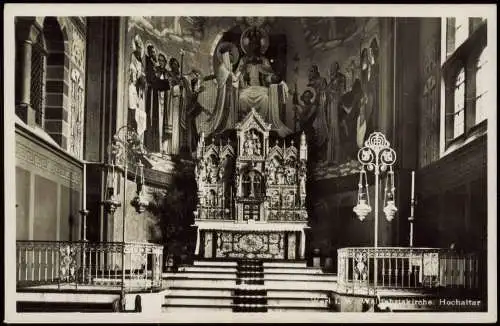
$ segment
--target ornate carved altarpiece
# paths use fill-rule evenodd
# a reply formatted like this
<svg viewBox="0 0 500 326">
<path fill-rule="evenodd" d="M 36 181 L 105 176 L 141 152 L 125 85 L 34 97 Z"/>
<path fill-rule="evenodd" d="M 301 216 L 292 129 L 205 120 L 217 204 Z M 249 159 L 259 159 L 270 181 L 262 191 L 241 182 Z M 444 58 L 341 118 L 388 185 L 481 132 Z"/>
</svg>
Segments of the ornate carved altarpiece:
<svg viewBox="0 0 500 326">
<path fill-rule="evenodd" d="M 198 143 L 196 157 L 196 178 L 198 189 L 198 202 L 195 214 L 195 225 L 197 229 L 196 255 L 205 258 L 248 258 L 271 259 L 304 259 L 305 245 L 305 230 L 307 226 L 308 217 L 305 205 L 306 193 L 305 185 L 306 180 L 307 147 L 305 135 L 301 135 L 298 149 L 292 140 L 288 145 L 283 139 L 278 138 L 275 144 L 270 144 L 271 125 L 264 120 L 254 108 L 235 127 L 237 144 L 220 140 L 218 145 L 213 139 L 209 144 L 203 134 Z"/>
</svg>

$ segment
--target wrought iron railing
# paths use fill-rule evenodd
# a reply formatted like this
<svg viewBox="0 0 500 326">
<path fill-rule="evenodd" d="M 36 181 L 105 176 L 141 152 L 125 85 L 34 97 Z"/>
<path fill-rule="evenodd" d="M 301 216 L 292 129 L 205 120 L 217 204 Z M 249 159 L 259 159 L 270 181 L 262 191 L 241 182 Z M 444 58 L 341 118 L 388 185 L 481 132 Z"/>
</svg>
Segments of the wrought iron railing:
<svg viewBox="0 0 500 326">
<path fill-rule="evenodd" d="M 162 283 L 161 269 L 163 250 L 163 246 L 155 244 L 127 242 L 123 243 L 115 242 L 53 241 L 17 241 L 16 257 L 17 271 L 16 284 L 18 288 L 47 285 L 58 289 L 82 286 L 103 286 L 128 290 L 147 290 L 161 287 Z"/>
<path fill-rule="evenodd" d="M 376 249 L 372 247 L 351 247 L 338 249 L 338 261 L 337 265 L 338 287 L 339 292 L 350 293 L 363 293 L 370 294 L 375 293 L 377 289 L 406 289 L 455 288 L 478 289 L 479 285 L 478 273 L 479 263 L 477 255 L 472 253 L 466 254 L 459 253 L 450 249 L 432 248 L 386 247 L 380 247 Z"/>
</svg>

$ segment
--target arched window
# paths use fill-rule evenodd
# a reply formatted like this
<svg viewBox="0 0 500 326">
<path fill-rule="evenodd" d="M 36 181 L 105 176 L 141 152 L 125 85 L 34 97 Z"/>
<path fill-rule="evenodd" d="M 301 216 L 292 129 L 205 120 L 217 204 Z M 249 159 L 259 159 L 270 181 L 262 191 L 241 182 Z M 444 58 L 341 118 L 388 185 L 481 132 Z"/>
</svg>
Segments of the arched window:
<svg viewBox="0 0 500 326">
<path fill-rule="evenodd" d="M 476 74 L 475 78 L 476 82 L 476 87 L 475 91 L 476 95 L 476 105 L 475 110 L 476 120 L 476 124 L 481 122 L 486 119 L 487 113 L 488 108 L 486 107 L 488 102 L 487 66 L 487 59 L 485 53 L 487 52 L 483 50 L 480 55 L 477 62 L 476 67 Z"/>
<path fill-rule="evenodd" d="M 45 102 L 45 84 L 46 62 L 46 53 L 44 36 L 40 33 L 36 41 L 32 46 L 31 61 L 31 71 L 30 94 L 30 104 L 35 112 L 35 123 L 43 128 L 44 124 Z"/>
<path fill-rule="evenodd" d="M 464 119 L 465 97 L 465 70 L 462 68 L 457 75 L 455 79 L 454 90 L 454 120 L 453 118 L 454 124 L 454 130 L 453 134 L 455 138 L 459 136 L 464 133 Z"/>
<path fill-rule="evenodd" d="M 452 149 L 461 146 L 467 138 L 476 136 L 486 131 L 486 114 L 488 110 L 487 96 L 489 87 L 488 82 L 487 55 L 488 51 L 487 40 L 487 21 L 481 18 L 467 17 L 456 17 L 444 20 L 442 25 L 445 30 L 446 40 L 446 52 L 442 67 L 442 74 L 445 86 L 443 106 L 445 120 L 443 124 L 444 130 L 443 149 L 445 153 L 452 144 Z"/>
<path fill-rule="evenodd" d="M 247 198 L 260 198 L 263 192 L 262 187 L 262 177 L 260 173 L 254 170 L 252 170 L 247 173 L 243 175 L 242 183 L 243 191 L 243 196 Z"/>
</svg>

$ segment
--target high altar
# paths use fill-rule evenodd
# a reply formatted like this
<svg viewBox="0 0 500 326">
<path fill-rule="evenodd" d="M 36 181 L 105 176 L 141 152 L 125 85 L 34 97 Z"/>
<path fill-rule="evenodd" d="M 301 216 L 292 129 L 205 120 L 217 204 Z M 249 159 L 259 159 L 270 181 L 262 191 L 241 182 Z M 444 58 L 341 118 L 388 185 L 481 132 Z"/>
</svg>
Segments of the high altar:
<svg viewBox="0 0 500 326">
<path fill-rule="evenodd" d="M 237 142 L 234 147 L 229 141 L 219 140 L 218 145 L 213 139 L 209 145 L 203 135 L 198 142 L 196 174 L 199 201 L 195 213 L 195 225 L 197 229 L 196 255 L 203 258 L 249 258 L 272 259 L 304 259 L 305 247 L 305 233 L 308 218 L 305 204 L 306 194 L 305 190 L 306 178 L 307 147 L 305 134 L 301 135 L 298 149 L 292 141 L 288 144 L 278 136 L 274 145 L 270 143 L 271 124 L 266 122 L 254 108 L 235 127 Z"/>
</svg>

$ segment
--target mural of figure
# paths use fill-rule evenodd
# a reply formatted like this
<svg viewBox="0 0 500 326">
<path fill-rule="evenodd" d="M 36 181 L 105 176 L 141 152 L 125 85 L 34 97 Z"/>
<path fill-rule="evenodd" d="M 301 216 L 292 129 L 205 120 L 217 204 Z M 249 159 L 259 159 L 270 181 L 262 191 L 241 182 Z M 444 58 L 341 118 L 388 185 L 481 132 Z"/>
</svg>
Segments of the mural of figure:
<svg viewBox="0 0 500 326">
<path fill-rule="evenodd" d="M 328 126 L 327 149 L 326 158 L 328 162 L 338 163 L 340 155 L 339 126 L 338 123 L 338 109 L 341 96 L 346 92 L 346 77 L 340 70 L 340 66 L 338 62 L 336 62 L 331 66 L 330 75 L 330 80 L 326 88 L 326 119 Z"/>
<path fill-rule="evenodd" d="M 298 102 L 298 99 L 294 99 L 294 105 L 296 105 L 299 110 L 299 118 L 301 122 L 301 129 L 305 132 L 307 139 L 314 139 L 314 134 L 313 123 L 315 119 L 316 115 L 316 110 L 317 106 L 314 104 L 316 95 L 314 89 L 309 88 L 304 91 L 300 97 L 302 104 Z"/>
<path fill-rule="evenodd" d="M 371 133 L 374 129 L 373 123 L 378 111 L 378 53 L 378 45 L 375 37 L 371 42 L 370 47 L 363 49 L 361 59 L 361 82 L 364 93 L 366 94 L 360 115 L 359 127 L 360 131 L 358 143 L 360 147 L 364 141 L 365 135 Z"/>
<path fill-rule="evenodd" d="M 217 85 L 217 90 L 216 103 L 214 109 L 214 115 L 206 121 L 211 125 L 212 132 L 218 132 L 227 129 L 232 128 L 238 120 L 238 106 L 239 84 L 239 75 L 233 72 L 233 65 L 239 60 L 239 52 L 234 44 L 227 42 L 223 42 L 218 47 L 216 51 L 216 55 L 219 61 L 219 64 L 215 72 Z"/>
<path fill-rule="evenodd" d="M 128 118 L 129 126 L 134 130 L 142 137 L 146 127 L 146 117 L 144 95 L 146 83 L 142 60 L 143 44 L 139 35 L 136 35 L 133 42 L 133 51 L 129 68 L 129 89 Z"/>
<path fill-rule="evenodd" d="M 152 152 L 160 152 L 159 116 L 159 100 L 158 93 L 155 89 L 156 74 L 158 63 L 155 47 L 151 44 L 147 46 L 147 52 L 144 59 L 145 63 L 145 74 L 146 84 L 145 97 L 146 127 L 144 138 L 144 142 L 147 149 Z"/>
<path fill-rule="evenodd" d="M 202 77 L 201 72 L 197 69 L 193 69 L 187 77 L 187 79 L 189 82 L 187 107 L 187 113 L 188 133 L 187 137 L 189 150 L 191 152 L 195 149 L 198 142 L 200 136 L 197 129 L 196 120 L 199 115 L 204 112 L 210 117 L 212 116 L 212 112 L 203 107 L 199 101 L 199 95 L 205 91 L 205 87 L 201 83 L 210 78 L 208 77 Z"/>
<path fill-rule="evenodd" d="M 363 93 L 360 80 L 356 78 L 352 90 L 343 95 L 340 101 L 339 114 L 339 134 L 341 154 L 340 155 L 339 162 L 344 162 L 357 159 L 357 151 L 359 147 L 357 143 L 358 123 L 358 119 L 360 112 L 360 107 L 362 106 L 364 94 Z"/>
<path fill-rule="evenodd" d="M 317 148 L 319 149 L 323 148 L 327 139 L 328 135 L 328 124 L 326 118 L 326 94 L 325 92 L 327 83 L 325 78 L 322 78 L 317 65 L 313 65 L 309 72 L 309 82 L 307 86 L 312 88 L 315 90 L 316 94 L 314 105 L 316 106 L 316 111 L 315 118 L 312 123 L 315 133 L 314 141 Z M 319 158 L 324 160 L 324 156 Z"/>
<path fill-rule="evenodd" d="M 158 132 L 158 138 L 160 142 L 162 138 L 160 130 L 165 129 L 168 124 L 169 113 L 167 104 L 168 90 L 170 90 L 169 77 L 169 73 L 166 67 L 167 65 L 167 60 L 164 54 L 160 53 L 158 56 L 158 65 L 155 71 L 154 88 L 154 98 L 158 97 L 158 115 L 160 120 L 159 123 L 153 122 L 153 130 L 158 124 L 158 131 L 152 131 L 155 136 Z M 169 152 L 168 148 L 163 148 L 163 151 L 168 153 Z M 153 147 L 156 148 L 155 146 L 161 146 L 154 144 Z M 156 117 L 156 114 L 153 115 Z"/>
<path fill-rule="evenodd" d="M 169 77 L 170 89 L 166 97 L 166 101 L 164 117 L 164 139 L 170 143 L 166 146 L 171 154 L 180 154 L 181 139 L 184 137 L 185 121 L 185 105 L 187 84 L 185 77 L 181 75 L 181 67 L 179 61 L 175 58 L 171 57 L 169 61 L 169 65 L 170 69 L 168 77 Z"/>
</svg>

